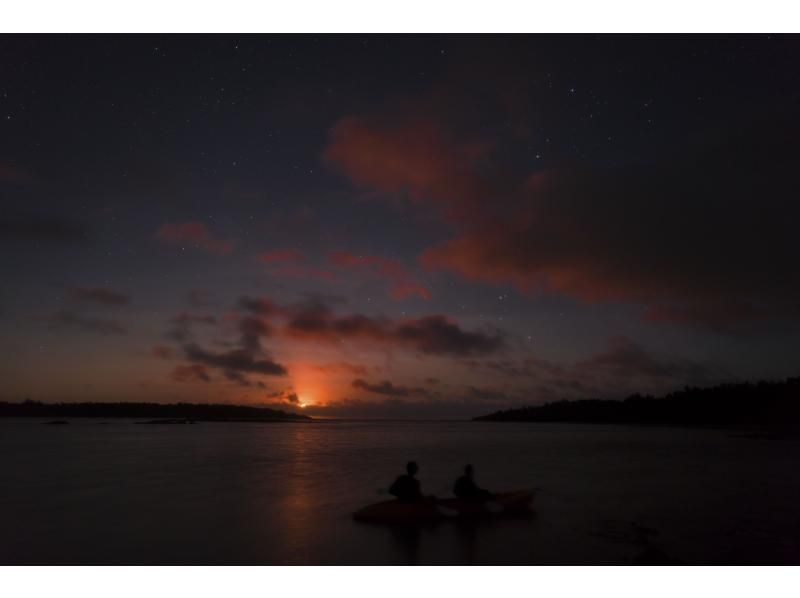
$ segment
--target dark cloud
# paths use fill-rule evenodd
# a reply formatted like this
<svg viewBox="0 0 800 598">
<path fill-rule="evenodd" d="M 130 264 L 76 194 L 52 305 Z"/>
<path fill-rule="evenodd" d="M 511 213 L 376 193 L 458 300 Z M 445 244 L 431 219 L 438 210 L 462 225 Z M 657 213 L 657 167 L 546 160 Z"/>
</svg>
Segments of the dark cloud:
<svg viewBox="0 0 800 598">
<path fill-rule="evenodd" d="M 332 343 L 347 341 L 396 347 L 431 355 L 460 356 L 483 355 L 499 351 L 504 347 L 503 337 L 497 332 L 465 331 L 454 321 L 443 315 L 434 315 L 417 318 L 396 319 L 359 314 L 337 315 L 325 301 L 312 299 L 293 305 L 278 305 L 271 300 L 242 297 L 238 303 L 240 307 L 260 316 L 280 318 L 285 321 L 282 332 L 293 339 Z"/>
<path fill-rule="evenodd" d="M 300 339 L 330 342 L 355 341 L 397 347 L 431 355 L 454 356 L 482 355 L 499 351 L 504 345 L 500 333 L 475 332 L 465 331 L 446 316 L 436 315 L 398 320 L 382 317 L 372 317 L 360 314 L 337 316 L 328 307 L 316 305 L 293 310 L 284 329 L 290 336 Z"/>
<path fill-rule="evenodd" d="M 252 387 L 252 382 L 245 377 L 241 372 L 234 370 L 223 370 L 223 374 L 226 379 L 239 385 L 245 387 Z"/>
<path fill-rule="evenodd" d="M 189 365 L 177 365 L 173 370 L 170 375 L 173 380 L 179 382 L 187 382 L 194 381 L 211 382 L 212 379 L 207 370 L 203 365 L 197 364 L 191 364 Z"/>
<path fill-rule="evenodd" d="M 106 306 L 118 306 L 128 304 L 130 299 L 127 295 L 105 288 L 75 288 L 71 293 L 74 298 L 78 300 Z"/>
<path fill-rule="evenodd" d="M 45 319 L 51 329 L 56 330 L 68 329 L 73 330 L 78 330 L 106 336 L 120 335 L 124 335 L 128 333 L 127 329 L 120 323 L 116 320 L 91 317 L 79 314 L 66 310 L 60 310 Z"/>
<path fill-rule="evenodd" d="M 406 397 L 415 392 L 411 389 L 403 386 L 396 386 L 388 380 L 385 380 L 376 384 L 371 384 L 362 379 L 354 379 L 352 382 L 352 387 L 358 389 L 364 390 L 370 393 L 398 397 Z"/>
<path fill-rule="evenodd" d="M 208 314 L 196 314 L 188 312 L 182 312 L 170 319 L 170 329 L 167 336 L 181 344 L 185 358 L 192 363 L 221 370 L 223 376 L 228 380 L 247 387 L 260 384 L 248 378 L 244 374 L 256 374 L 274 376 L 285 376 L 287 372 L 286 368 L 269 357 L 262 346 L 261 339 L 271 335 L 273 329 L 266 321 L 253 315 L 232 314 L 225 319 L 235 322 L 239 337 L 235 343 L 224 340 L 213 341 L 218 346 L 225 347 L 224 351 L 215 351 L 204 348 L 194 340 L 192 329 L 195 325 L 215 326 L 218 322 L 215 316 Z M 243 298 L 239 302 L 239 306 L 253 313 L 261 314 L 274 312 L 266 301 Z"/>
<path fill-rule="evenodd" d="M 462 330 L 458 325 L 442 315 L 432 315 L 413 320 L 406 321 L 396 326 L 393 335 L 403 343 L 411 345 L 423 353 L 432 354 L 442 354 L 458 356 L 479 355 L 493 353 L 504 347 L 502 337 L 498 334 L 488 334 L 480 332 L 471 332 Z"/>
<path fill-rule="evenodd" d="M 225 370 L 243 372 L 273 376 L 287 376 L 287 370 L 283 365 L 265 358 L 260 360 L 244 349 L 237 349 L 225 352 L 217 353 L 205 350 L 194 342 L 184 346 L 185 357 L 190 361 Z"/>
<path fill-rule="evenodd" d="M 271 327 L 261 319 L 253 317 L 242 317 L 238 323 L 240 334 L 240 343 L 243 349 L 252 354 L 259 354 L 262 350 L 260 339 L 271 335 Z"/>
<path fill-rule="evenodd" d="M 286 389 L 266 394 L 268 399 L 277 399 L 279 403 L 286 403 L 294 405 L 299 405 L 300 402 L 299 397 L 293 389 Z"/>
</svg>

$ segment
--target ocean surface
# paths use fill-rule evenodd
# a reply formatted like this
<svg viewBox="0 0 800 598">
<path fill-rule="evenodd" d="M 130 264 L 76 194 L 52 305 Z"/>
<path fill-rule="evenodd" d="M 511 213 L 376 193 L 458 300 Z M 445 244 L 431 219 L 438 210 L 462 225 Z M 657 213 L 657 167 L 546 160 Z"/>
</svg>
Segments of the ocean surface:
<svg viewBox="0 0 800 598">
<path fill-rule="evenodd" d="M 72 420 L 69 425 L 43 425 L 39 419 L 0 420 L 0 564 L 628 564 L 636 562 L 678 562 L 690 564 L 800 564 L 800 440 L 726 430 L 602 425 L 444 422 L 202 423 L 194 425 L 136 425 L 130 421 Z M 418 461 L 423 492 L 446 496 L 465 463 L 474 463 L 478 483 L 495 491 L 539 487 L 530 517 L 463 524 L 449 520 L 431 528 L 399 530 L 354 522 L 350 514 L 360 506 L 387 499 L 386 489 L 410 458 Z"/>
</svg>

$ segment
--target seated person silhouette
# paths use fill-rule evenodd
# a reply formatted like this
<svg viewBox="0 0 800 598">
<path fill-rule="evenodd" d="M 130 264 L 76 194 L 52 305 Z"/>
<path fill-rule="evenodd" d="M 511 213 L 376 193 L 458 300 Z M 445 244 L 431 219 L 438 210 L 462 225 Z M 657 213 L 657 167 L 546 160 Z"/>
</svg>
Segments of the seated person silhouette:
<svg viewBox="0 0 800 598">
<path fill-rule="evenodd" d="M 472 465 L 466 465 L 463 475 L 456 480 L 453 491 L 456 496 L 461 500 L 467 502 L 484 502 L 490 500 L 494 497 L 492 493 L 477 486 L 473 478 L 474 471 Z"/>
<path fill-rule="evenodd" d="M 407 473 L 398 477 L 389 489 L 389 493 L 396 497 L 400 502 L 421 502 L 425 499 L 421 492 L 420 482 L 414 477 L 418 470 L 417 462 L 411 461 L 406 464 Z"/>
</svg>

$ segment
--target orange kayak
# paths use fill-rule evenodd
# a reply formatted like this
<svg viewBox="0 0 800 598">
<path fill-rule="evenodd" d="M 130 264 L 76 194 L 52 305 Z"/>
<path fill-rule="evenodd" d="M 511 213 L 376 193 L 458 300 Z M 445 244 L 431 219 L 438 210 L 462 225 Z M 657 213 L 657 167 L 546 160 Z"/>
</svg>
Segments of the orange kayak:
<svg viewBox="0 0 800 598">
<path fill-rule="evenodd" d="M 429 501 L 417 503 L 406 503 L 394 500 L 377 503 L 361 508 L 353 514 L 354 520 L 362 522 L 392 524 L 417 524 L 433 523 L 447 518 L 520 515 L 530 511 L 530 507 L 534 494 L 534 490 L 520 490 L 496 494 L 492 500 L 484 502 L 465 502 L 456 498 L 448 499 L 433 499 Z"/>
</svg>

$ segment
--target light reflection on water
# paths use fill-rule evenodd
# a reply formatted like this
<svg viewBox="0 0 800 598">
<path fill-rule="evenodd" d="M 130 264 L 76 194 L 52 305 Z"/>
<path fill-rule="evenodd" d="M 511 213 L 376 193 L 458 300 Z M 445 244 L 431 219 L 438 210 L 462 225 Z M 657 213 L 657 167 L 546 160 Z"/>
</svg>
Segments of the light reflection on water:
<svg viewBox="0 0 800 598">
<path fill-rule="evenodd" d="M 628 563 L 647 550 L 686 562 L 800 562 L 800 480 L 795 474 L 800 444 L 794 440 L 748 439 L 727 431 L 553 424 L 496 424 L 461 422 L 346 422 L 303 424 L 198 424 L 194 426 L 147 426 L 121 422 L 104 426 L 87 419 L 67 426 L 44 426 L 33 420 L 0 421 L 0 469 L 4 477 L 0 503 L 0 563 L 142 563 L 277 564 Z M 402 530 L 353 523 L 351 513 L 362 505 L 386 499 L 385 490 L 409 458 L 419 461 L 423 492 L 446 495 L 464 463 L 474 463 L 480 484 L 499 490 L 540 486 L 535 515 L 525 519 L 489 521 L 472 524 L 449 522 L 430 528 Z"/>
</svg>

